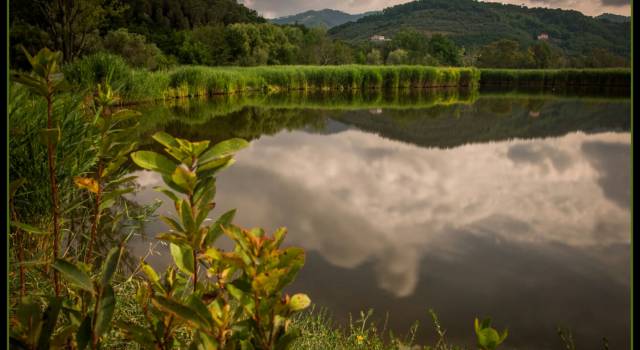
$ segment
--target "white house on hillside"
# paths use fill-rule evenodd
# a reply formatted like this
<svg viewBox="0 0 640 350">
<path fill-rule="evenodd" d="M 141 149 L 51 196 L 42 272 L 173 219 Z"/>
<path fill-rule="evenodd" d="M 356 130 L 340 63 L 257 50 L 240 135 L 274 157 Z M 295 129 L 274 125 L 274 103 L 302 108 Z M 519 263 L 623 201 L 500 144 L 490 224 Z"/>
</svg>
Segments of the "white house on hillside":
<svg viewBox="0 0 640 350">
<path fill-rule="evenodd" d="M 372 41 L 387 41 L 391 39 L 385 39 L 385 36 L 381 35 L 374 35 L 370 37 L 371 42 Z"/>
<path fill-rule="evenodd" d="M 548 40 L 549 38 L 548 34 L 546 33 L 542 33 L 537 36 L 538 41 L 539 40 Z"/>
</svg>

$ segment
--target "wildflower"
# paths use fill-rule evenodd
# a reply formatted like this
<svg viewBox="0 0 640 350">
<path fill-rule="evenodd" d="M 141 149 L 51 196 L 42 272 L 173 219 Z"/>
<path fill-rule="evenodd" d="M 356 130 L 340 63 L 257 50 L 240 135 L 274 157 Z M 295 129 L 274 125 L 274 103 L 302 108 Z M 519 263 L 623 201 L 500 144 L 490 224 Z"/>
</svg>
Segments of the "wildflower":
<svg viewBox="0 0 640 350">
<path fill-rule="evenodd" d="M 362 344 L 364 339 L 365 338 L 361 335 L 358 335 L 356 338 L 358 344 Z"/>
</svg>

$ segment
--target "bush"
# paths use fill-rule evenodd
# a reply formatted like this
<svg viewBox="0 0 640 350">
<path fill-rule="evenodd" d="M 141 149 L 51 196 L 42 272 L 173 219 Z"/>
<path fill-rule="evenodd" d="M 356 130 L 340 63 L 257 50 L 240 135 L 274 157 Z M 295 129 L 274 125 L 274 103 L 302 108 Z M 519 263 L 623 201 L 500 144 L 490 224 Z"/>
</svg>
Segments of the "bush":
<svg viewBox="0 0 640 350">
<path fill-rule="evenodd" d="M 131 74 L 131 69 L 122 57 L 113 54 L 103 53 L 90 54 L 67 65 L 63 68 L 65 79 L 74 84 L 77 84 L 83 87 L 92 87 L 99 83 L 103 83 L 109 75 L 112 83 L 118 83 L 123 84 L 128 80 Z"/>
<path fill-rule="evenodd" d="M 145 36 L 137 33 L 129 33 L 126 28 L 122 28 L 110 32 L 105 36 L 103 45 L 105 50 L 123 57 L 131 66 L 153 70 L 164 68 L 170 63 L 168 59 L 164 57 L 160 49 L 154 43 L 147 43 Z"/>
</svg>

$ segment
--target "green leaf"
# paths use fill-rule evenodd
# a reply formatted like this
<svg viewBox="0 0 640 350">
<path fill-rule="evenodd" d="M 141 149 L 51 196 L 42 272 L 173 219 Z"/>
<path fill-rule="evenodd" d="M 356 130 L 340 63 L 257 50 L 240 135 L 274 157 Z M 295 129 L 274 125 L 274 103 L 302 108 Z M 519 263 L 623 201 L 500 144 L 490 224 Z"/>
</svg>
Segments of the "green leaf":
<svg viewBox="0 0 640 350">
<path fill-rule="evenodd" d="M 187 200 L 182 200 L 180 207 L 180 214 L 182 223 L 185 229 L 188 234 L 194 234 L 197 228 L 193 217 L 193 212 Z"/>
<path fill-rule="evenodd" d="M 172 232 L 168 233 L 163 233 L 156 236 L 156 239 L 179 245 L 185 245 L 189 246 L 190 242 L 184 234 L 175 232 Z"/>
<path fill-rule="evenodd" d="M 14 221 L 13 221 L 9 224 L 12 226 L 20 229 L 26 232 L 41 235 L 46 235 L 50 233 L 47 231 L 42 230 L 36 227 L 26 224 Z"/>
<path fill-rule="evenodd" d="M 172 174 L 171 179 L 175 184 L 183 189 L 189 193 L 193 193 L 196 183 L 196 174 L 191 171 L 183 166 L 177 166 Z"/>
<path fill-rule="evenodd" d="M 143 261 L 142 263 L 141 261 L 141 269 L 156 288 L 163 292 L 165 291 L 164 288 L 160 282 L 160 278 L 156 272 L 150 265 Z"/>
<path fill-rule="evenodd" d="M 169 175 L 165 174 L 163 174 L 161 175 L 164 183 L 171 189 L 179 193 L 188 194 L 188 192 L 175 184 L 173 181 L 172 181 L 170 173 Z"/>
<path fill-rule="evenodd" d="M 218 342 L 214 337 L 207 334 L 203 332 L 197 332 L 196 336 L 200 341 L 203 349 L 208 350 L 212 350 L 221 348 Z"/>
<path fill-rule="evenodd" d="M 171 175 L 175 170 L 177 166 L 174 162 L 163 156 L 157 153 L 150 151 L 138 151 L 131 153 L 131 157 L 134 162 L 139 166 L 145 169 L 150 170 L 156 171 L 166 175 Z"/>
<path fill-rule="evenodd" d="M 18 73 L 13 72 L 10 79 L 25 86 L 33 92 L 38 95 L 43 96 L 47 96 L 48 94 L 46 83 L 41 79 L 36 78 L 26 74 Z"/>
<path fill-rule="evenodd" d="M 214 175 L 216 172 L 229 166 L 234 162 L 232 156 L 228 156 L 221 158 L 212 160 L 206 163 L 200 163 L 196 172 L 199 176 L 206 177 Z"/>
<path fill-rule="evenodd" d="M 224 233 L 222 227 L 225 227 L 231 224 L 236 212 L 236 209 L 232 209 L 220 216 L 214 224 L 210 226 L 209 231 L 205 239 L 205 246 L 211 245 L 219 237 Z"/>
<path fill-rule="evenodd" d="M 10 189 L 9 194 L 10 192 L 10 198 L 12 198 L 16 195 L 15 194 L 19 188 L 20 187 L 26 183 L 26 179 L 24 178 L 20 178 L 18 179 L 10 182 Z"/>
<path fill-rule="evenodd" d="M 110 201 L 122 196 L 125 194 L 129 193 L 134 192 L 134 188 L 125 188 L 121 189 L 114 190 L 107 192 L 103 192 L 102 200 L 105 201 Z"/>
<path fill-rule="evenodd" d="M 289 301 L 288 305 L 290 310 L 296 312 L 296 311 L 300 311 L 306 308 L 310 305 L 311 301 L 309 297 L 305 294 L 299 293 L 294 295 L 293 295 Z"/>
<path fill-rule="evenodd" d="M 201 155 L 201 153 L 207 149 L 209 145 L 210 141 L 199 141 L 201 142 L 196 142 L 192 143 L 192 150 L 193 154 L 197 157 Z"/>
<path fill-rule="evenodd" d="M 109 284 L 113 276 L 116 271 L 123 249 L 122 247 L 115 247 L 110 250 L 104 263 L 102 272 L 101 285 L 103 288 Z"/>
<path fill-rule="evenodd" d="M 77 287 L 83 290 L 93 293 L 93 286 L 91 280 L 87 274 L 71 263 L 61 259 L 57 259 L 53 264 L 52 267 L 59 271 L 63 277 Z"/>
<path fill-rule="evenodd" d="M 91 315 L 87 315 L 83 320 L 78 329 L 76 334 L 77 350 L 84 350 L 90 342 L 92 337 L 91 326 L 92 321 L 91 320 Z"/>
<path fill-rule="evenodd" d="M 222 157 L 230 155 L 246 147 L 250 144 L 248 142 L 242 139 L 237 138 L 233 138 L 219 143 L 215 145 L 205 152 L 200 158 L 201 165 L 209 161 Z"/>
<path fill-rule="evenodd" d="M 150 331 L 143 327 L 138 326 L 130 322 L 120 321 L 116 321 L 116 326 L 124 333 L 125 337 L 132 340 L 141 345 L 143 349 L 153 348 L 154 342 L 154 336 Z"/>
<path fill-rule="evenodd" d="M 164 194 L 168 197 L 175 202 L 177 202 L 179 199 L 177 195 L 173 192 L 166 188 L 160 187 L 154 187 L 154 191 L 155 190 Z"/>
<path fill-rule="evenodd" d="M 491 323 L 491 318 L 486 318 L 482 321 L 481 328 L 482 329 L 489 328 Z"/>
<path fill-rule="evenodd" d="M 133 117 L 139 116 L 142 114 L 138 111 L 137 111 L 129 109 L 120 109 L 111 115 L 111 118 L 117 121 L 120 121 L 129 119 Z"/>
<path fill-rule="evenodd" d="M 201 329 L 208 330 L 209 326 L 206 320 L 201 317 L 199 313 L 189 307 L 178 302 L 162 296 L 158 295 L 153 297 L 152 302 L 155 306 L 164 311 L 169 312 L 182 319 L 193 324 Z"/>
<path fill-rule="evenodd" d="M 478 340 L 478 344 L 482 349 L 492 350 L 496 348 L 499 344 L 500 337 L 498 333 L 495 329 L 491 328 L 483 328 L 477 335 Z"/>
<path fill-rule="evenodd" d="M 240 303 L 249 313 L 253 313 L 255 309 L 255 303 L 248 293 L 239 288 L 235 280 L 234 283 L 226 284 L 225 287 L 231 296 L 235 299 L 240 302 Z"/>
<path fill-rule="evenodd" d="M 152 138 L 164 146 L 171 149 L 172 148 L 180 148 L 180 145 L 174 137 L 167 133 L 162 131 L 153 134 Z"/>
<path fill-rule="evenodd" d="M 281 244 L 286 236 L 287 230 L 285 227 L 282 227 L 277 229 L 273 236 L 274 238 L 273 246 L 276 248 L 278 248 Z"/>
<path fill-rule="evenodd" d="M 102 211 L 106 209 L 110 208 L 114 205 L 115 201 L 115 198 L 108 198 L 105 200 L 101 201 L 101 202 L 98 209 L 100 210 L 98 211 Z"/>
<path fill-rule="evenodd" d="M 291 345 L 295 340 L 301 336 L 301 333 L 299 329 L 293 329 L 289 331 L 277 341 L 276 345 L 275 350 L 286 350 L 290 349 Z"/>
<path fill-rule="evenodd" d="M 62 303 L 61 298 L 57 297 L 51 297 L 48 305 L 43 315 L 43 325 L 39 337 L 37 345 L 37 350 L 49 350 L 51 340 L 58 318 Z"/>
<path fill-rule="evenodd" d="M 39 133 L 40 138 L 40 142 L 44 145 L 52 144 L 54 147 L 60 141 L 61 137 L 61 130 L 58 128 L 53 128 L 49 129 L 45 128 L 46 129 L 41 129 Z"/>
<path fill-rule="evenodd" d="M 196 313 L 197 313 L 199 317 L 206 321 L 206 325 L 208 329 L 213 328 L 214 321 L 212 317 L 210 312 L 205 304 L 201 301 L 201 297 L 193 294 L 187 299 L 187 306 L 192 309 Z"/>
<path fill-rule="evenodd" d="M 499 344 L 503 342 L 507 338 L 508 334 L 508 329 L 505 329 L 500 336 L 499 343 Z"/>
<path fill-rule="evenodd" d="M 185 233 L 186 231 L 177 221 L 169 217 L 163 216 L 159 217 L 170 229 L 181 233 Z"/>
<path fill-rule="evenodd" d="M 107 164 L 103 171 L 101 175 L 104 178 L 108 177 L 117 171 L 126 162 L 127 158 L 123 156 L 118 158 L 117 158 L 108 163 Z"/>
<path fill-rule="evenodd" d="M 114 290 L 110 285 L 104 286 L 104 288 L 98 304 L 94 333 L 98 337 L 103 335 L 110 327 L 114 312 L 116 303 Z"/>
<path fill-rule="evenodd" d="M 174 261 L 180 270 L 188 274 L 194 274 L 194 268 L 193 251 L 191 248 L 185 247 L 180 246 L 170 242 L 170 250 L 173 257 Z"/>
</svg>

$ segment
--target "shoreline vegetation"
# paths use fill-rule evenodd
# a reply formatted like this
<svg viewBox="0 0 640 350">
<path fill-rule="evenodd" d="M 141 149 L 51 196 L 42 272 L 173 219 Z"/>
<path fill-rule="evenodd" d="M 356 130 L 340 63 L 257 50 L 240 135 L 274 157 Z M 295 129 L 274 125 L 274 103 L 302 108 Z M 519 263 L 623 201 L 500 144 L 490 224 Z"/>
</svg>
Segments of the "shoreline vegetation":
<svg viewBox="0 0 640 350">
<path fill-rule="evenodd" d="M 259 228 L 244 229 L 232 224 L 236 209 L 228 211 L 213 222 L 205 221 L 214 206 L 216 174 L 233 164 L 235 154 L 250 145 L 245 137 L 213 142 L 201 138 L 196 143 L 158 130 L 151 137 L 162 151 L 144 150 L 139 125 L 143 124 L 138 111 L 122 109 L 116 105 L 166 99 L 181 103 L 173 98 L 219 95 L 230 103 L 215 108 L 232 108 L 246 96 L 233 93 L 253 91 L 270 92 L 256 95 L 279 106 L 313 106 L 319 101 L 294 91 L 342 92 L 338 107 L 386 103 L 400 107 L 403 100 L 424 103 L 456 103 L 475 98 L 482 71 L 474 68 L 440 68 L 420 66 L 295 66 L 240 68 L 181 67 L 170 71 L 151 72 L 131 69 L 121 60 L 107 55 L 93 56 L 60 67 L 60 53 L 43 49 L 34 56 L 26 55 L 33 69 L 30 73 L 13 71 L 9 109 L 10 141 L 10 235 L 11 347 L 18 349 L 63 349 L 138 348 L 171 349 L 400 349 L 413 348 L 448 350 L 461 348 L 448 345 L 434 311 L 430 311 L 438 338 L 435 346 L 414 346 L 414 326 L 405 339 L 395 337 L 384 325 L 380 332 L 370 320 L 372 311 L 340 328 L 325 313 L 301 312 L 313 304 L 305 293 L 286 294 L 284 288 L 293 281 L 305 262 L 304 249 L 280 246 L 286 235 L 284 227 L 270 234 Z M 152 220 L 160 203 L 139 205 L 124 196 L 140 189 L 130 172 L 141 167 L 159 174 L 167 187 L 156 187 L 173 203 L 174 215 L 159 218 L 172 229 L 155 237 L 169 245 L 173 262 L 164 272 L 156 271 L 143 260 L 137 260 L 126 248 L 130 237 L 144 234 L 144 225 Z M 478 349 L 494 350 L 506 339 L 509 332 L 492 328 L 490 319 L 482 320 L 469 321 L 469 332 L 475 331 Z M 614 83 L 607 69 L 588 74 L 562 75 L 558 72 L 554 83 Z M 224 234 L 236 244 L 232 252 L 219 251 L 214 243 Z M 356 93 L 363 89 L 394 89 L 389 97 Z M 401 87 L 430 87 L 453 86 L 447 94 L 441 89 L 415 89 L 415 93 L 400 93 Z M 130 275 L 124 266 L 135 267 Z"/>
<path fill-rule="evenodd" d="M 415 89 L 434 88 L 461 88 L 476 89 L 484 86 L 561 88 L 566 86 L 623 87 L 630 87 L 630 70 L 622 68 L 574 69 L 480 69 L 472 67 L 437 67 L 414 65 L 382 66 L 374 65 L 306 66 L 213 67 L 199 66 L 182 66 L 172 69 L 152 72 L 147 70 L 130 68 L 122 58 L 107 54 L 95 54 L 64 66 L 65 77 L 80 88 L 90 88 L 108 78 L 114 86 L 118 86 L 120 91 L 120 105 L 127 105 L 178 98 L 223 95 L 252 92 L 315 91 L 386 90 L 411 88 Z"/>
</svg>

